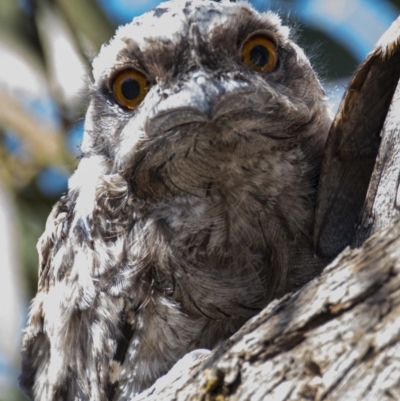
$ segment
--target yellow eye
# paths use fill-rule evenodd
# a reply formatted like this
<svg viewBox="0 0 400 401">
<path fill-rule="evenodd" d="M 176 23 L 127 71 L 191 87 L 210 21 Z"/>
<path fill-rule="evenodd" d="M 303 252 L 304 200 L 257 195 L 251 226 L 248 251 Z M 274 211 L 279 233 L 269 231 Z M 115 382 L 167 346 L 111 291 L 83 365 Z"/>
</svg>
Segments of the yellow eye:
<svg viewBox="0 0 400 401">
<path fill-rule="evenodd" d="M 118 103 L 122 106 L 129 109 L 134 109 L 142 102 L 148 91 L 148 84 L 146 79 L 143 74 L 137 71 L 129 69 L 120 72 L 114 79 L 112 87 L 113 93 Z"/>
<path fill-rule="evenodd" d="M 261 35 L 257 35 L 250 38 L 244 45 L 242 51 L 242 60 L 244 64 L 257 71 L 267 73 L 273 70 L 276 64 L 277 60 L 277 51 L 276 46 L 271 40 L 266 37 Z"/>
</svg>

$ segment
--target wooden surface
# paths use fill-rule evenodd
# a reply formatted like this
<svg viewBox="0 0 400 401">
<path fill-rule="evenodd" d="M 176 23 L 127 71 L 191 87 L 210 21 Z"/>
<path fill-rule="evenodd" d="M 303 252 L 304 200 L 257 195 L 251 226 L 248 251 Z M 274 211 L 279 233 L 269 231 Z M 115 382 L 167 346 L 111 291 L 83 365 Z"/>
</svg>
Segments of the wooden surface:
<svg viewBox="0 0 400 401">
<path fill-rule="evenodd" d="M 385 34 L 375 48 L 358 69 L 351 80 L 330 130 L 321 175 L 318 194 L 314 240 L 317 254 L 322 257 L 334 257 L 348 245 L 352 243 L 360 218 L 381 141 L 381 133 L 390 104 L 400 76 L 400 22 L 398 18 Z"/>
<path fill-rule="evenodd" d="M 381 143 L 368 190 L 364 207 L 358 229 L 357 228 L 356 237 L 353 242 L 354 246 L 359 246 L 365 238 L 367 238 L 390 224 L 396 217 L 400 216 L 400 193 L 399 189 L 400 179 L 400 81 L 399 81 L 386 118 L 384 126 L 381 132 Z"/>
</svg>

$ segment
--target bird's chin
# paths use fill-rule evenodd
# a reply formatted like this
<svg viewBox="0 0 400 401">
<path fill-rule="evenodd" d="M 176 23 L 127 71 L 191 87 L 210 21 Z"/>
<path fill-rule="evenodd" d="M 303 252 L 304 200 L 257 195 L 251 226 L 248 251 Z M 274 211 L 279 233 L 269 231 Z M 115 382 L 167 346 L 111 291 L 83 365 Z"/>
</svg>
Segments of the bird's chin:
<svg viewBox="0 0 400 401">
<path fill-rule="evenodd" d="M 216 122 L 210 123 L 198 123 L 184 124 L 158 136 L 141 141 L 133 153 L 126 179 L 130 183 L 130 187 L 135 199 L 144 201 L 148 203 L 172 200 L 178 197 L 207 198 L 211 190 L 218 188 L 222 191 L 228 183 L 246 181 L 251 180 L 252 161 L 254 157 L 254 168 L 265 160 L 270 161 L 282 141 L 272 140 L 261 127 L 254 127 L 246 132 L 242 127 L 248 127 L 249 123 L 245 121 L 235 121 L 231 123 L 234 127 L 229 126 L 224 122 Z"/>
</svg>

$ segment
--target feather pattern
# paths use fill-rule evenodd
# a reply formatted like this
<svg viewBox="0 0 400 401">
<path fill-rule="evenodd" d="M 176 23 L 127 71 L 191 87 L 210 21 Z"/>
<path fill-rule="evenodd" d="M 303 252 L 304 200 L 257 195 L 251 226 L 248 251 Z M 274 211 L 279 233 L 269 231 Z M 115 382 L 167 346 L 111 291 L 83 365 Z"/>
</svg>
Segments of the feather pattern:
<svg viewBox="0 0 400 401">
<path fill-rule="evenodd" d="M 69 190 L 54 207 L 38 245 L 40 264 L 38 292 L 31 305 L 29 321 L 23 337 L 21 385 L 30 397 L 37 400 L 125 400 L 149 386 L 189 351 L 199 348 L 211 348 L 229 336 L 270 301 L 302 285 L 316 274 L 320 267 L 314 256 L 311 242 L 316 185 L 330 118 L 319 81 L 303 51 L 290 40 L 289 31 L 274 13 L 259 14 L 245 2 L 201 0 L 175 0 L 161 5 L 119 29 L 109 45 L 103 47 L 94 62 L 90 104 L 86 118 L 81 160 L 69 183 Z M 149 90 L 143 102 L 134 110 L 125 109 L 118 104 L 112 90 L 112 78 L 123 69 L 136 69 L 146 76 Z M 240 55 L 244 41 L 253 35 L 262 33 L 276 44 L 278 63 L 272 72 L 265 74 L 251 69 L 242 62 Z"/>
</svg>

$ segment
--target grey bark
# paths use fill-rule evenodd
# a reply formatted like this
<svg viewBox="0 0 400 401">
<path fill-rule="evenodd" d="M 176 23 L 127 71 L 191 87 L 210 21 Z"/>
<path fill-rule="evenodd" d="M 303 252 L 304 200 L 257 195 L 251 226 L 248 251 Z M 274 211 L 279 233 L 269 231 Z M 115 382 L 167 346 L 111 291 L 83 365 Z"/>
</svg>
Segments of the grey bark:
<svg viewBox="0 0 400 401">
<path fill-rule="evenodd" d="M 400 193 L 399 189 L 400 167 L 400 81 L 399 81 L 388 112 L 381 134 L 382 139 L 371 180 L 368 190 L 361 219 L 354 242 L 355 246 L 359 246 L 364 238 L 367 238 L 390 224 L 396 217 L 400 215 Z"/>
<path fill-rule="evenodd" d="M 164 377 L 160 379 L 150 388 L 131 400 L 227 400 L 375 400 L 400 400 L 400 218 L 400 138 L 400 17 L 386 33 L 353 77 L 331 129 L 321 179 L 317 213 L 315 242 L 320 255 L 333 257 L 346 246 L 350 245 L 326 267 L 322 274 L 297 292 L 271 303 L 210 355 L 181 361 Z"/>
<path fill-rule="evenodd" d="M 379 148 L 381 150 L 380 158 L 385 157 L 381 152 L 386 152 L 386 146 L 380 147 L 382 138 L 381 133 L 390 104 L 400 76 L 400 47 L 399 18 L 383 36 L 375 48 L 357 70 L 351 80 L 332 125 L 329 135 L 321 173 L 316 214 L 316 226 L 314 232 L 315 247 L 319 256 L 330 257 L 335 256 L 348 245 L 350 245 L 354 239 L 374 167 L 376 176 L 381 174 L 382 166 L 375 164 Z M 357 243 L 360 244 L 365 237 L 359 234 Z M 373 197 L 370 189 L 367 199 Z M 398 113 L 397 124 L 400 118 Z M 387 157 L 391 157 L 388 152 Z"/>
</svg>

